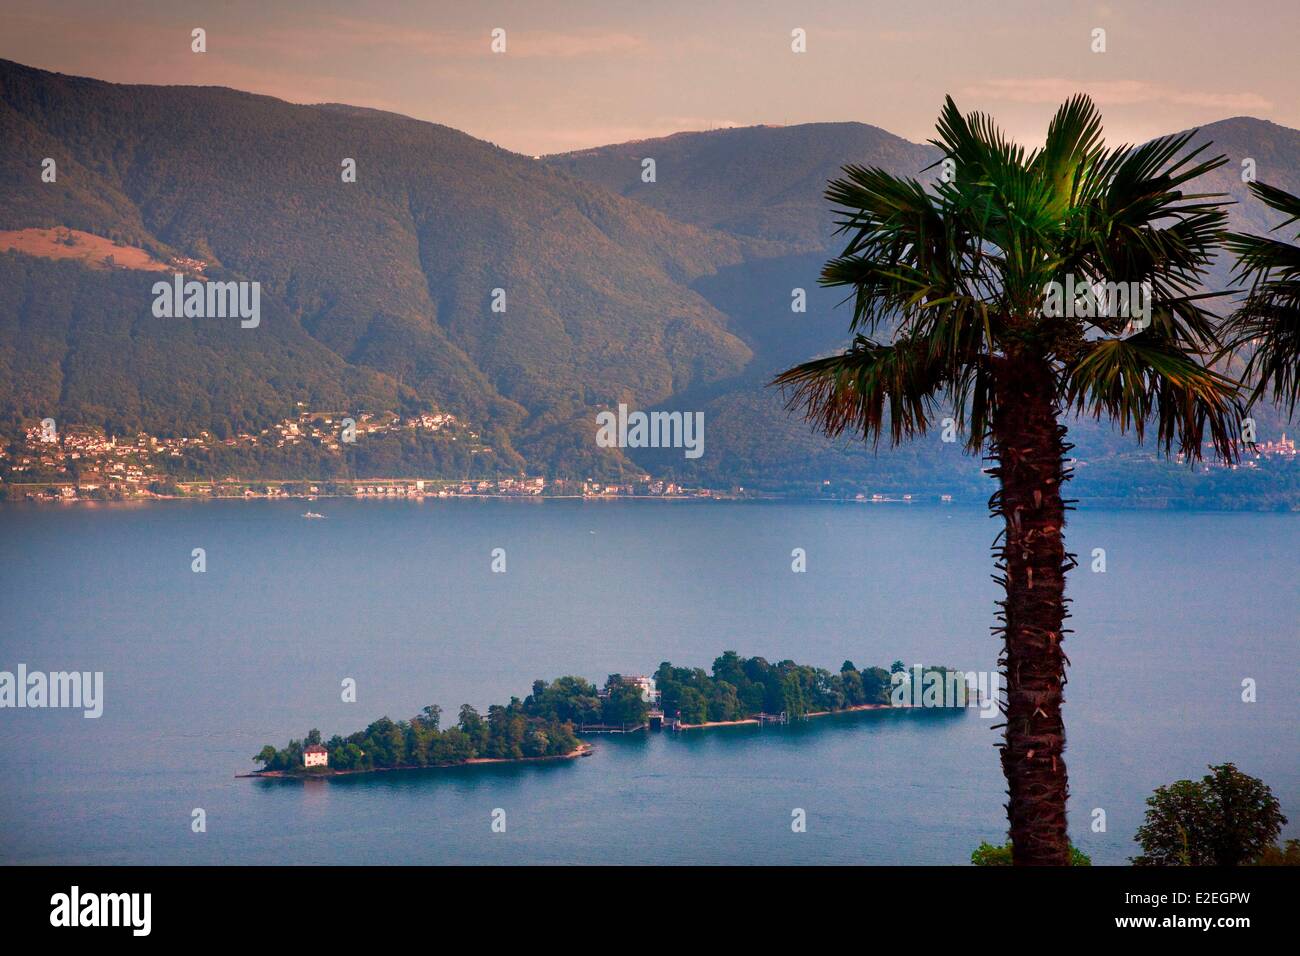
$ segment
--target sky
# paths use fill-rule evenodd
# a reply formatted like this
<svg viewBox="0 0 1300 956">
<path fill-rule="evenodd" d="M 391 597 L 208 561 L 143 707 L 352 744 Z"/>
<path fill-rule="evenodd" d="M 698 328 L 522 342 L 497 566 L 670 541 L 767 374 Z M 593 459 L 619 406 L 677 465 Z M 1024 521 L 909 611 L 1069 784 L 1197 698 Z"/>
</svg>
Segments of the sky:
<svg viewBox="0 0 1300 956">
<path fill-rule="evenodd" d="M 1039 143 L 1055 106 L 1075 92 L 1089 92 L 1102 108 L 1109 143 L 1129 142 L 1245 114 L 1300 128 L 1299 3 L 1294 0 L 1113 0 L 1103 3 L 1056 0 L 917 0 L 901 3 L 866 0 L 721 0 L 532 0 L 247 2 L 100 0 L 0 0 L 0 57 L 43 69 L 125 83 L 229 86 L 301 103 L 340 102 L 388 110 L 448 125 L 524 154 L 544 154 L 715 127 L 853 120 L 870 123 L 917 142 L 929 138 L 944 95 L 952 94 L 963 111 L 989 111 L 1012 137 L 1028 146 Z M 207 52 L 191 52 L 191 30 L 206 30 Z M 505 52 L 492 52 L 492 32 L 504 29 Z M 804 30 L 806 52 L 792 50 L 794 30 Z M 1104 52 L 1094 52 L 1096 30 L 1104 31 Z"/>
</svg>

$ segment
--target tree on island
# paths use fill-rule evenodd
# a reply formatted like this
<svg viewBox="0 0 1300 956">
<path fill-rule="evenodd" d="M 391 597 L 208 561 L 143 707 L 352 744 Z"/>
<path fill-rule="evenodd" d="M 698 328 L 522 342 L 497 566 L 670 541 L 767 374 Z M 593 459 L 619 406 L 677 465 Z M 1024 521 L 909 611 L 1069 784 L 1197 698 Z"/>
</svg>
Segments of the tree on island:
<svg viewBox="0 0 1300 956">
<path fill-rule="evenodd" d="M 1181 780 L 1158 788 L 1148 800 L 1145 821 L 1135 835 L 1144 853 L 1131 861 L 1137 866 L 1240 866 L 1280 852 L 1273 847 L 1283 825 L 1288 822 L 1270 788 L 1260 780 L 1239 771 L 1232 762 L 1208 768 L 1212 771 L 1199 781 Z"/>
<path fill-rule="evenodd" d="M 1208 367 L 1221 346 L 1219 322 L 1200 305 L 1199 286 L 1221 239 L 1226 216 L 1217 197 L 1182 192 L 1183 185 L 1226 162 L 1224 156 L 1199 162 L 1189 132 L 1136 147 L 1104 148 L 1099 115 L 1087 96 L 1065 102 L 1051 122 L 1044 147 L 1029 154 L 1009 142 L 986 114 L 963 116 L 949 96 L 938 120 L 940 171 L 934 186 L 854 164 L 827 188 L 827 198 L 840 208 L 847 245 L 823 270 L 821 284 L 853 290 L 852 343 L 846 351 L 786 370 L 773 383 L 793 390 L 788 401 L 829 437 L 849 431 L 877 444 L 884 433 L 893 445 L 926 432 L 946 413 L 945 431 L 964 435 L 970 453 L 988 453 L 998 486 L 989 509 L 1004 519 L 996 565 L 1005 594 L 998 614 L 1006 692 L 1001 761 L 1008 784 L 1010 833 L 1015 864 L 1065 865 L 1070 862 L 1066 812 L 1068 791 L 1063 720 L 1065 575 L 1077 562 L 1064 548 L 1067 430 L 1061 419 L 1072 410 L 1110 419 L 1141 441 L 1149 424 L 1166 455 L 1174 445 L 1191 461 L 1200 459 L 1206 438 L 1221 458 L 1232 459 L 1241 416 L 1239 385 Z M 1093 283 L 1113 283 L 1103 302 L 1091 293 Z M 886 323 L 894 329 L 888 341 L 871 337 Z"/>
<path fill-rule="evenodd" d="M 267 744 L 253 759 L 269 771 L 296 773 L 327 772 L 324 768 L 303 768 L 303 747 L 323 743 L 329 753 L 329 770 L 369 770 L 454 765 L 478 758 L 515 759 L 571 755 L 579 746 L 572 723 L 530 711 L 528 704 L 513 697 L 509 704 L 490 706 L 486 720 L 471 705 L 462 706 L 457 726 L 441 729 L 441 710 L 436 704 L 423 708 L 420 714 L 404 722 L 382 717 L 347 737 L 335 736 L 323 742 L 319 730 L 311 730 L 304 741 L 293 740 L 281 751 Z"/>
<path fill-rule="evenodd" d="M 788 660 L 772 663 L 761 657 L 742 658 L 734 651 L 726 651 L 713 662 L 711 673 L 701 668 L 674 667 L 669 661 L 661 664 L 654 676 L 665 714 L 679 716 L 685 725 L 743 720 L 762 714 L 785 714 L 789 720 L 799 720 L 811 712 L 832 711 L 863 705 L 886 705 L 890 704 L 891 675 L 879 666 L 859 671 L 847 660 L 838 673 Z"/>
<path fill-rule="evenodd" d="M 623 683 L 618 675 L 611 675 L 608 684 L 608 696 L 604 703 L 602 714 L 603 722 L 608 725 L 635 726 L 643 724 L 648 719 L 649 703 L 643 699 L 641 690 L 636 686 Z"/>
</svg>

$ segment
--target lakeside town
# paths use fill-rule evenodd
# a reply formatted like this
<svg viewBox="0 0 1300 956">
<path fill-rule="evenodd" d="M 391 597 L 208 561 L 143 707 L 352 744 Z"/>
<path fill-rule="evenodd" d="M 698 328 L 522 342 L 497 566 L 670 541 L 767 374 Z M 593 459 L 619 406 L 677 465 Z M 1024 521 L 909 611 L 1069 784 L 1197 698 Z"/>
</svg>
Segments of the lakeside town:
<svg viewBox="0 0 1300 956">
<path fill-rule="evenodd" d="M 356 417 L 305 410 L 254 433 L 243 431 L 220 435 L 204 430 L 194 436 L 110 435 L 102 428 L 77 424 L 61 428 L 50 418 L 24 427 L 16 439 L 0 438 L 0 500 L 63 501 L 114 501 L 164 499 L 392 498 L 519 497 L 721 499 L 790 497 L 785 494 L 735 487 L 687 486 L 676 480 L 641 473 L 612 481 L 593 477 L 559 478 L 524 474 L 465 477 L 356 477 L 342 467 L 347 449 L 371 439 L 459 442 L 470 458 L 493 451 L 480 435 L 452 414 L 429 412 L 413 415 L 359 413 Z M 1267 464 L 1295 466 L 1298 460 L 1295 440 L 1283 432 L 1279 437 L 1239 447 L 1239 462 L 1206 461 L 1195 464 L 1196 473 L 1249 472 Z M 899 490 L 883 492 L 863 490 L 823 481 L 820 496 L 869 503 L 954 502 L 952 493 L 914 494 Z M 302 463 L 292 478 L 248 477 L 259 462 L 275 461 L 277 457 Z M 335 473 L 320 477 L 299 477 L 314 465 Z M 1076 473 L 1090 465 L 1086 460 L 1072 459 L 1067 463 Z M 1173 464 L 1186 466 L 1181 452 Z"/>
<path fill-rule="evenodd" d="M 427 436 L 446 431 L 449 441 L 466 441 L 472 453 L 482 447 L 480 436 L 449 413 L 409 416 L 360 414 L 354 419 L 334 414 L 302 411 L 295 419 L 286 419 L 257 433 L 240 432 L 222 438 L 206 430 L 193 437 L 158 437 L 142 431 L 131 437 L 111 436 L 92 426 L 71 426 L 60 432 L 51 419 L 24 429 L 21 439 L 0 443 L 0 489 L 8 490 L 4 497 L 34 500 L 123 500 L 177 498 L 290 498 L 345 497 L 368 498 L 528 497 L 532 496 L 597 497 L 640 496 L 663 497 L 730 497 L 732 493 L 705 488 L 687 488 L 670 480 L 641 475 L 627 481 L 609 482 L 590 478 L 571 480 L 522 475 L 456 479 L 404 477 L 303 479 L 298 480 L 254 479 L 232 475 L 206 480 L 186 480 L 176 477 L 169 466 L 198 450 L 244 449 L 279 450 L 304 446 L 339 455 L 345 446 L 368 438 L 404 432 Z"/>
<path fill-rule="evenodd" d="M 238 432 L 223 436 L 204 430 L 191 437 L 160 437 L 141 430 L 132 437 L 109 435 L 100 427 L 75 425 L 60 429 L 51 418 L 25 428 L 18 439 L 7 441 L 0 435 L 0 499 L 61 502 L 181 499 L 381 498 L 540 497 L 600 498 L 727 499 L 780 496 L 734 487 L 724 489 L 687 485 L 645 473 L 615 482 L 589 477 L 576 479 L 525 475 L 456 478 L 434 477 L 349 477 L 269 479 L 230 474 L 221 477 L 188 480 L 175 473 L 189 455 L 228 451 L 292 452 L 297 446 L 340 459 L 346 447 L 375 437 L 438 436 L 452 442 L 464 442 L 472 454 L 490 450 L 479 434 L 448 413 L 427 413 L 404 418 L 395 414 L 358 414 L 355 419 L 337 413 L 303 411 L 257 432 Z M 912 493 L 857 493 L 857 501 L 912 503 Z M 952 495 L 942 494 L 936 500 L 951 503 Z"/>
</svg>

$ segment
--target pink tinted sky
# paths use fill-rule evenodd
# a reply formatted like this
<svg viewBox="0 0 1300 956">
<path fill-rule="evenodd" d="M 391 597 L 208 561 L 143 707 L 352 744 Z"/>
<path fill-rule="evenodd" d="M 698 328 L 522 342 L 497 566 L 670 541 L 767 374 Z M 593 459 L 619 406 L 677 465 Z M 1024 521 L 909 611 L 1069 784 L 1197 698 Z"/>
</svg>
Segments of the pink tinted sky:
<svg viewBox="0 0 1300 956">
<path fill-rule="evenodd" d="M 390 110 L 450 125 L 522 153 L 545 153 L 720 126 L 854 120 L 870 123 L 917 141 L 929 138 L 942 96 L 951 92 L 962 109 L 991 111 L 1014 138 L 1037 143 L 1056 104 L 1077 90 L 1091 93 L 1104 111 L 1109 141 L 1134 141 L 1232 116 L 1250 115 L 1300 128 L 1295 40 L 1300 34 L 1300 4 L 1292 0 L 1114 0 L 1104 3 L 1016 0 L 725 2 L 663 0 L 399 2 L 169 2 L 54 0 L 39 4 L 0 0 L 0 57 L 51 70 L 117 82 L 229 86 L 304 103 L 341 102 Z M 208 53 L 190 52 L 190 30 L 207 30 Z M 507 53 L 492 54 L 489 35 L 498 26 L 506 31 Z M 807 53 L 791 52 L 791 30 L 806 30 Z M 1092 53 L 1092 30 L 1105 29 L 1107 52 Z"/>
</svg>

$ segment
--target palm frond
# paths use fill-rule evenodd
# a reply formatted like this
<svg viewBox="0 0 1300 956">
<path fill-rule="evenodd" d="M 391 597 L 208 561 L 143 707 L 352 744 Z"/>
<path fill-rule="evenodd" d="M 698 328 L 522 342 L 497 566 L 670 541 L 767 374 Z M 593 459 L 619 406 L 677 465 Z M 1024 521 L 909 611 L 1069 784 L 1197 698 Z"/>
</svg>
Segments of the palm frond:
<svg viewBox="0 0 1300 956">
<path fill-rule="evenodd" d="M 1252 182 L 1249 187 L 1252 193 L 1260 200 L 1272 208 L 1286 214 L 1288 218 L 1273 229 L 1282 229 L 1300 220 L 1300 198 L 1281 189 L 1261 182 Z"/>
<path fill-rule="evenodd" d="M 946 385 L 942 368 L 931 356 L 925 343 L 910 339 L 882 345 L 859 335 L 845 352 L 808 361 L 778 375 L 771 384 L 791 390 L 786 407 L 799 411 L 821 432 L 833 438 L 849 430 L 877 444 L 887 426 L 892 445 L 928 430 L 937 402 L 937 395 Z"/>
<path fill-rule="evenodd" d="M 1219 346 L 1218 318 L 1198 303 L 1216 295 L 1199 291 L 1221 241 L 1227 220 L 1222 194 L 1184 193 L 1180 187 L 1228 162 L 1224 155 L 1196 161 L 1210 144 L 1188 149 L 1196 130 L 1161 138 L 1139 147 L 1126 146 L 1099 154 L 1084 174 L 1071 233 L 1071 249 L 1064 257 L 1063 271 L 1076 271 L 1117 282 L 1149 282 L 1152 304 L 1161 337 L 1196 351 L 1211 351 Z M 1124 322 L 1112 320 L 1090 322 L 1105 334 L 1118 335 Z"/>
<path fill-rule="evenodd" d="M 1050 124 L 1044 147 L 1030 157 L 1029 166 L 1050 185 L 1055 196 L 1052 211 L 1059 218 L 1073 203 L 1085 172 L 1102 153 L 1102 127 L 1100 113 L 1090 98 L 1080 93 L 1062 105 Z"/>
<path fill-rule="evenodd" d="M 843 211 L 839 231 L 851 234 L 842 254 L 826 264 L 820 280 L 825 287 L 852 286 L 855 291 L 851 331 L 870 333 L 886 316 L 907 311 L 915 303 L 962 293 L 961 280 L 954 267 L 962 240 L 953 233 L 933 198 L 918 181 L 897 177 L 881 169 L 851 165 L 844 168 L 845 177 L 830 182 L 825 196 Z"/>
<path fill-rule="evenodd" d="M 1132 429 L 1139 442 L 1143 441 L 1148 421 L 1153 419 L 1157 427 L 1156 443 L 1168 454 L 1174 444 L 1190 460 L 1200 460 L 1207 435 L 1217 457 L 1235 461 L 1242 414 L 1239 384 L 1203 365 L 1197 357 L 1168 341 L 1143 333 L 1124 339 L 1105 339 L 1091 342 L 1076 360 L 1064 368 L 1065 405 L 1099 420 L 1103 414 L 1118 424 L 1122 433 Z"/>
<path fill-rule="evenodd" d="M 1239 259 L 1234 277 L 1239 284 L 1251 283 L 1246 302 L 1228 319 L 1226 348 L 1232 350 L 1250 350 L 1245 372 L 1246 378 L 1255 382 L 1250 399 L 1252 405 L 1271 390 L 1275 400 L 1287 406 L 1292 415 L 1300 398 L 1300 247 L 1274 238 L 1234 233 L 1227 236 L 1226 247 Z M 1268 206 L 1286 214 L 1287 218 L 1273 230 L 1282 229 L 1300 220 L 1300 198 L 1270 185 L 1256 182 L 1250 185 L 1252 193 Z"/>
</svg>

